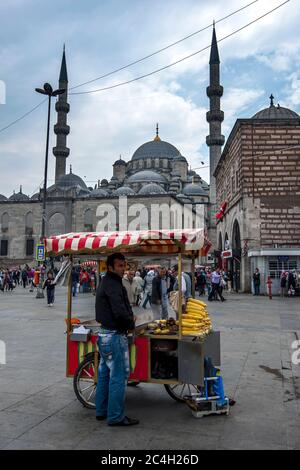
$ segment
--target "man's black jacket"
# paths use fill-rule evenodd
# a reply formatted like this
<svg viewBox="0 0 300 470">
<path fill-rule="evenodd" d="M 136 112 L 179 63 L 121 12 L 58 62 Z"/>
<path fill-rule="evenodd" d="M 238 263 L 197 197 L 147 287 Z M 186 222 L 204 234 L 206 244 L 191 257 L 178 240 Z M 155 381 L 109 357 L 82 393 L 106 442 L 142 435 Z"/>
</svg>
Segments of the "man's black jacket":
<svg viewBox="0 0 300 470">
<path fill-rule="evenodd" d="M 128 298 L 126 290 L 123 286 L 121 277 L 116 274 L 108 271 L 102 279 L 97 289 L 96 300 L 96 320 L 101 323 L 102 327 L 107 329 L 116 330 L 121 333 L 125 333 L 129 330 L 133 330 L 135 326 L 133 313 Z"/>
<path fill-rule="evenodd" d="M 161 283 L 162 279 L 159 275 L 157 275 L 153 278 L 152 285 L 152 292 L 151 301 L 153 304 L 157 304 L 161 303 L 162 295 Z"/>
</svg>

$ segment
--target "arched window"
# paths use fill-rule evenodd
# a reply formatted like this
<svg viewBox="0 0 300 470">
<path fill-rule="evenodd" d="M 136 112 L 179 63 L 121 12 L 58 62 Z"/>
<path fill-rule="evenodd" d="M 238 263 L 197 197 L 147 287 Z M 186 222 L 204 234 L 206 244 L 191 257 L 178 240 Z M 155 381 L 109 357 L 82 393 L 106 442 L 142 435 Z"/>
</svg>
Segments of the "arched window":
<svg viewBox="0 0 300 470">
<path fill-rule="evenodd" d="M 230 246 L 228 234 L 226 231 L 225 235 L 224 244 L 224 248 L 225 250 L 229 250 L 230 248 Z"/>
<path fill-rule="evenodd" d="M 60 213 L 55 213 L 50 217 L 49 221 L 48 232 L 48 236 L 55 235 L 64 234 L 66 231 L 66 223 L 64 215 Z"/>
<path fill-rule="evenodd" d="M 221 252 L 223 250 L 222 235 L 220 231 L 219 235 L 218 248 Z"/>
<path fill-rule="evenodd" d="M 1 217 L 1 232 L 3 233 L 7 233 L 9 229 L 9 217 L 8 213 L 3 213 Z"/>
<path fill-rule="evenodd" d="M 232 244 L 232 248 L 238 250 L 242 249 L 241 248 L 241 241 L 239 224 L 237 220 L 235 220 L 233 227 Z"/>
<path fill-rule="evenodd" d="M 92 211 L 91 209 L 87 209 L 84 214 L 84 231 L 91 232 L 93 232 L 93 216 Z"/>
<path fill-rule="evenodd" d="M 33 234 L 33 216 L 32 212 L 28 212 L 25 217 L 25 234 L 29 236 L 32 236 Z"/>
</svg>

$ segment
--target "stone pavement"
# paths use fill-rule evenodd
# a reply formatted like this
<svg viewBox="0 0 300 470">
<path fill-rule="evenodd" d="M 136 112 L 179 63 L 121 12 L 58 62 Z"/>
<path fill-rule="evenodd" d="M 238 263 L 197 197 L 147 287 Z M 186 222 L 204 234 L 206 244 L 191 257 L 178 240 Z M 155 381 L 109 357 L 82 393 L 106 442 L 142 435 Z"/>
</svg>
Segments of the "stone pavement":
<svg viewBox="0 0 300 470">
<path fill-rule="evenodd" d="M 300 449 L 300 365 L 291 364 L 292 343 L 300 337 L 300 298 L 289 299 L 258 297 L 247 295 L 227 294 L 227 302 L 212 302 L 208 304 L 215 330 L 221 330 L 223 373 L 226 394 L 237 401 L 229 417 L 219 416 L 195 419 L 187 407 L 172 400 L 161 385 L 143 384 L 127 390 L 127 410 L 129 416 L 138 417 L 141 421 L 140 426 L 127 429 L 108 427 L 104 422 L 96 422 L 93 411 L 85 409 L 76 399 L 72 387 L 72 380 L 65 378 L 65 329 L 66 293 L 64 288 L 57 289 L 55 306 L 49 309 L 43 300 L 36 300 L 33 294 L 18 287 L 13 293 L 0 293 L 0 340 L 5 341 L 7 349 L 7 365 L 0 365 L 0 449 L 163 449 L 167 450 L 236 449 Z M 80 316 L 85 319 L 92 318 L 94 310 L 94 297 L 82 295 L 74 301 L 74 314 L 81 312 Z"/>
</svg>

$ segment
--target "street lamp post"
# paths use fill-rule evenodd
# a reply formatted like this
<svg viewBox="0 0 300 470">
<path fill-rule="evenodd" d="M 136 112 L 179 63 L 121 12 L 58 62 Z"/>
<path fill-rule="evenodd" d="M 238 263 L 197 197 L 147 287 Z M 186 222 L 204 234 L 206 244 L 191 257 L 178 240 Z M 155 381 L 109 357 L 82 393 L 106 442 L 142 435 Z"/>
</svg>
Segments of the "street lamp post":
<svg viewBox="0 0 300 470">
<path fill-rule="evenodd" d="M 45 161 L 44 173 L 43 196 L 42 221 L 41 236 L 40 240 L 43 244 L 45 238 L 46 232 L 46 200 L 47 192 L 46 194 L 47 186 L 48 160 L 50 122 L 51 102 L 51 98 L 59 95 L 64 93 L 66 89 L 61 89 L 53 90 L 52 86 L 48 83 L 45 83 L 43 89 L 39 88 L 36 88 L 35 91 L 44 95 L 48 95 L 48 107 L 47 130 L 46 144 Z M 44 298 L 42 287 L 42 270 L 40 276 L 40 280 L 37 292 L 36 298 Z"/>
</svg>

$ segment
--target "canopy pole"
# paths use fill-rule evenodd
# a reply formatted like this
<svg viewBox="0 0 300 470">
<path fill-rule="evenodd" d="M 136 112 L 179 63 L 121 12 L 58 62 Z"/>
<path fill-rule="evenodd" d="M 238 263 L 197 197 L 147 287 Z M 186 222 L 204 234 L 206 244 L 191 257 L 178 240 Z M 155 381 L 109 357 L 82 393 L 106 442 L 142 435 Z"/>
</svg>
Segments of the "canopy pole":
<svg viewBox="0 0 300 470">
<path fill-rule="evenodd" d="M 71 268 L 69 277 L 68 286 L 68 294 L 67 315 L 67 360 L 66 369 L 67 367 L 66 375 L 69 376 L 69 374 L 70 346 L 69 342 L 70 342 L 71 327 L 72 307 L 72 275 L 73 261 L 73 257 L 74 256 L 70 255 Z"/>
<path fill-rule="evenodd" d="M 182 255 L 181 248 L 179 248 L 178 259 L 178 287 L 179 291 L 178 296 L 178 311 L 179 329 L 179 337 L 180 341 L 182 338 Z"/>
<path fill-rule="evenodd" d="M 191 265 L 192 283 L 192 290 L 191 295 L 192 293 L 192 298 L 195 298 L 195 255 L 193 251 L 192 256 Z"/>
</svg>

